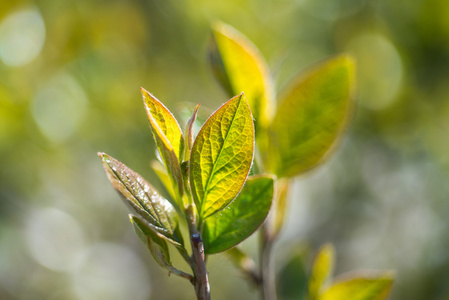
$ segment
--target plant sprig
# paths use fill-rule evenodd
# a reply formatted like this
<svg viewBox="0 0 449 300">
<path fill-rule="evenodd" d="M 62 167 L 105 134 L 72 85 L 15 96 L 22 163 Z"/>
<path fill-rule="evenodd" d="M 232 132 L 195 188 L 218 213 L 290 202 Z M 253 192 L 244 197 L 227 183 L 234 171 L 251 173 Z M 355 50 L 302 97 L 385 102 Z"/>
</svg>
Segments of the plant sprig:
<svg viewBox="0 0 449 300">
<path fill-rule="evenodd" d="M 169 193 L 170 198 L 166 199 L 141 176 L 117 160 L 104 153 L 99 153 L 108 178 L 131 210 L 130 220 L 136 233 L 160 266 L 192 283 L 198 300 L 206 300 L 211 298 L 205 258 L 210 255 L 226 251 L 231 260 L 260 289 L 262 299 L 273 300 L 277 298 L 272 257 L 273 246 L 284 225 L 289 187 L 293 178 L 321 165 L 337 147 L 349 125 L 355 107 L 355 62 L 348 54 L 338 55 L 314 65 L 294 78 L 277 97 L 268 67 L 258 49 L 242 34 L 228 25 L 218 23 L 213 28 L 209 51 L 209 58 L 216 77 L 231 99 L 221 106 L 206 120 L 195 137 L 194 126 L 197 117 L 199 104 L 194 110 L 183 131 L 173 114 L 154 96 L 142 88 L 141 92 L 160 160 L 152 162 L 151 166 Z M 391 273 L 354 274 L 329 284 L 335 253 L 330 244 L 319 250 L 308 278 L 307 291 L 297 295 L 297 299 L 321 300 L 334 299 L 384 300 L 388 297 L 393 281 Z M 250 236 L 261 227 L 259 266 L 236 246 Z M 177 250 L 190 267 L 189 272 L 178 269 L 171 264 L 169 243 Z M 190 239 L 183 240 L 181 225 L 187 224 Z M 289 272 L 284 272 L 281 279 L 289 281 Z M 298 263 L 295 256 L 292 262 Z"/>
</svg>

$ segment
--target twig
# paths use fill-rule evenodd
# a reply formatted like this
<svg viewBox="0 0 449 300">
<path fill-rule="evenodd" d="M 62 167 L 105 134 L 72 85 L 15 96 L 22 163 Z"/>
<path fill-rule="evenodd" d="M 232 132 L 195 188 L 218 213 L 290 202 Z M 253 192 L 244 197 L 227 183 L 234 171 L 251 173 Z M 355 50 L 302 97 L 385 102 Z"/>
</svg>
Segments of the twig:
<svg viewBox="0 0 449 300">
<path fill-rule="evenodd" d="M 195 216 L 193 207 L 189 205 L 186 210 L 189 230 L 191 241 L 192 249 L 193 267 L 192 269 L 194 273 L 194 287 L 196 295 L 198 300 L 210 300 L 210 288 L 208 279 L 208 275 L 205 262 L 204 247 L 201 235 L 196 226 Z"/>
<path fill-rule="evenodd" d="M 204 259 L 204 250 L 203 243 L 201 237 L 199 233 L 194 233 L 191 235 L 192 249 L 192 254 L 195 267 L 195 290 L 198 300 L 210 300 L 210 288 L 208 280 L 208 276 Z"/>
</svg>

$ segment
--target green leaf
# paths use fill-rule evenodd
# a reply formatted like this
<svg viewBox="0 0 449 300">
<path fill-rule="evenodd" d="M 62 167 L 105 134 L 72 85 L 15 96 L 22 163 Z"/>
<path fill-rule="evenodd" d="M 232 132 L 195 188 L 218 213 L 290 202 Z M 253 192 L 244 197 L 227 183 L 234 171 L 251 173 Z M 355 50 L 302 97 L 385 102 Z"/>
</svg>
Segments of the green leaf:
<svg viewBox="0 0 449 300">
<path fill-rule="evenodd" d="M 161 196 L 144 178 L 117 160 L 104 153 L 98 153 L 102 160 L 105 171 L 109 180 L 113 186 L 123 197 L 125 203 L 139 216 L 149 223 L 149 226 L 175 245 L 179 245 L 180 241 L 175 232 L 178 222 L 176 213 L 172 204 Z"/>
<path fill-rule="evenodd" d="M 198 104 L 194 109 L 193 113 L 189 120 L 187 122 L 185 130 L 185 140 L 184 145 L 185 143 L 184 156 L 184 160 L 189 160 L 190 156 L 190 152 L 192 148 L 194 140 L 194 124 L 197 117 L 197 113 L 200 106 L 200 104 Z"/>
<path fill-rule="evenodd" d="M 253 114 L 258 129 L 260 124 L 265 128 L 273 112 L 274 102 L 274 90 L 272 81 L 270 77 L 268 67 L 263 57 L 255 45 L 251 43 L 247 37 L 230 26 L 222 23 L 217 23 L 212 29 L 213 34 L 209 49 L 209 56 L 215 75 L 230 97 L 244 91 Z"/>
<path fill-rule="evenodd" d="M 129 218 L 133 226 L 135 232 L 142 242 L 150 251 L 156 262 L 161 266 L 167 269 L 171 270 L 173 267 L 170 261 L 169 249 L 165 240 L 161 238 L 146 225 L 144 221 L 143 221 L 137 217 L 130 214 Z"/>
<path fill-rule="evenodd" d="M 359 273 L 354 272 L 338 279 L 316 299 L 321 300 L 345 300 L 349 299 L 354 300 L 384 300 L 388 298 L 393 285 L 394 278 L 391 272 L 386 272 L 378 274 L 366 274 L 362 275 Z"/>
<path fill-rule="evenodd" d="M 240 193 L 230 205 L 226 209 L 205 221 L 202 237 L 206 254 L 211 254 L 220 252 L 233 247 L 247 238 L 256 231 L 266 218 L 270 209 L 273 197 L 274 187 L 274 178 L 270 175 L 261 175 L 257 176 L 249 177 Z"/>
<path fill-rule="evenodd" d="M 145 221 L 138 217 L 130 214 L 129 218 L 133 226 L 136 235 L 140 238 L 143 243 L 149 250 L 156 262 L 162 267 L 166 269 L 170 272 L 182 277 L 189 279 L 193 279 L 193 276 L 185 273 L 173 267 L 170 261 L 170 256 L 168 246 L 165 240 L 158 235 Z"/>
<path fill-rule="evenodd" d="M 309 280 L 309 294 L 311 299 L 316 299 L 320 292 L 323 287 L 332 274 L 334 264 L 335 256 L 335 252 L 334 247 L 330 244 L 326 244 L 320 248 L 314 260 L 312 267 L 311 276 Z"/>
<path fill-rule="evenodd" d="M 198 134 L 191 151 L 189 175 L 192 194 L 200 216 L 202 220 L 225 208 L 238 194 L 246 179 L 253 160 L 254 148 L 254 127 L 251 112 L 243 93 L 231 99 L 217 110 L 205 123 Z"/>
<path fill-rule="evenodd" d="M 306 268 L 305 258 L 306 254 L 304 251 L 298 252 L 294 254 L 280 271 L 277 280 L 277 292 L 279 300 L 305 300 L 306 298 L 308 288 L 307 283 L 308 278 Z"/>
<path fill-rule="evenodd" d="M 176 120 L 164 105 L 152 95 L 142 88 L 141 90 L 143 95 L 144 103 L 150 123 L 154 138 L 160 154 L 171 180 L 176 196 L 176 200 L 182 201 L 183 189 L 183 180 L 180 165 L 180 160 L 182 159 L 183 149 L 183 137 L 179 126 Z M 183 204 L 179 202 L 179 206 L 183 207 Z"/>
<path fill-rule="evenodd" d="M 346 55 L 340 55 L 314 66 L 303 74 L 292 81 L 279 98 L 282 102 L 278 108 L 271 126 L 270 143 L 270 154 L 268 164 L 278 177 L 293 177 L 315 167 L 325 159 L 335 147 L 348 125 L 354 109 L 355 71 L 355 64 L 352 58 Z"/>
</svg>

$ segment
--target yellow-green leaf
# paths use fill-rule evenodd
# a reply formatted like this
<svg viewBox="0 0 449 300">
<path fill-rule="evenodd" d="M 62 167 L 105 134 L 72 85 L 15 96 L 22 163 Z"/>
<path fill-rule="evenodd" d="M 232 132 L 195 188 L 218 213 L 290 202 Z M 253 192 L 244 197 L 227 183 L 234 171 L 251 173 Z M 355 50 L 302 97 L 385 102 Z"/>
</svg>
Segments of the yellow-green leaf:
<svg viewBox="0 0 449 300">
<path fill-rule="evenodd" d="M 198 134 L 191 151 L 189 173 L 190 182 L 192 194 L 200 216 L 203 220 L 226 207 L 238 194 L 246 179 L 253 160 L 254 148 L 254 129 L 251 111 L 243 93 L 231 99 L 218 109 L 205 123 Z"/>
<path fill-rule="evenodd" d="M 361 275 L 359 272 L 350 274 L 338 279 L 316 299 L 321 300 L 345 300 L 349 299 L 354 300 L 387 300 L 393 285 L 394 278 L 391 272 L 386 272 L 378 274 L 369 274 Z"/>
<path fill-rule="evenodd" d="M 141 88 L 142 93 L 146 110 L 148 115 L 153 117 L 159 127 L 173 149 L 178 159 L 180 160 L 182 156 L 182 152 L 184 147 L 184 143 L 181 129 L 177 121 L 169 110 L 155 97 L 145 89 Z"/>
<path fill-rule="evenodd" d="M 353 59 L 347 55 L 339 55 L 314 66 L 293 80 L 279 98 L 281 102 L 272 123 L 269 138 L 270 152 L 269 161 L 270 169 L 279 177 L 290 177 L 295 176 L 315 167 L 324 160 L 335 146 L 346 129 L 354 109 L 355 71 L 355 64 Z"/>
<path fill-rule="evenodd" d="M 258 175 L 249 177 L 241 191 L 232 203 L 224 210 L 218 214 L 209 218 L 205 222 L 204 229 L 202 234 L 203 238 L 205 253 L 210 254 L 217 253 L 228 249 L 243 241 L 256 231 L 266 218 L 270 209 L 273 197 L 274 187 L 274 178 L 270 175 Z"/>
<path fill-rule="evenodd" d="M 153 160 L 150 164 L 150 166 L 157 176 L 172 199 L 171 204 L 175 206 L 175 208 L 178 204 L 173 200 L 177 198 L 176 197 L 169 175 L 168 175 L 166 170 L 160 161 L 157 160 Z"/>
<path fill-rule="evenodd" d="M 157 232 L 174 244 L 179 245 L 181 240 L 176 233 L 176 229 L 178 222 L 176 213 L 174 208 L 169 201 L 165 199 L 141 176 L 117 160 L 104 153 L 98 153 L 102 160 L 104 169 L 109 180 L 113 186 L 119 193 L 123 197 L 125 204 L 144 220 Z"/>
<path fill-rule="evenodd" d="M 171 180 L 176 196 L 176 200 L 182 201 L 183 189 L 183 179 L 180 165 L 180 161 L 182 158 L 184 143 L 181 130 L 176 120 L 166 107 L 152 95 L 142 88 L 141 90 L 143 95 L 144 103 L 150 123 L 154 138 L 160 154 Z M 184 206 L 180 201 L 179 206 Z"/>
<path fill-rule="evenodd" d="M 247 98 L 255 119 L 256 127 L 259 128 L 259 125 L 266 126 L 273 111 L 274 103 L 274 92 L 273 85 L 266 62 L 255 45 L 249 41 L 247 37 L 230 26 L 222 23 L 218 23 L 212 28 L 213 34 L 209 50 L 209 55 L 212 67 L 217 78 L 230 97 L 244 91 Z"/>
<path fill-rule="evenodd" d="M 320 248 L 315 258 L 312 266 L 311 275 L 309 281 L 309 294 L 311 299 L 316 299 L 320 292 L 323 287 L 332 274 L 333 268 L 334 267 L 335 253 L 334 247 L 330 244 L 326 244 Z"/>
</svg>

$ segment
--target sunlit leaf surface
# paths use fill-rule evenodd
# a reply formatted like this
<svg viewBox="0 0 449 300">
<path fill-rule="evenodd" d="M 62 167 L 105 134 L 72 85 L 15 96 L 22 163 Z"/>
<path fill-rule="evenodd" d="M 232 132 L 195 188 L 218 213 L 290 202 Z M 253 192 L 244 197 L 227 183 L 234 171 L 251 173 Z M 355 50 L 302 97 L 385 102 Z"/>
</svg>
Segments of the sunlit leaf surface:
<svg viewBox="0 0 449 300">
<path fill-rule="evenodd" d="M 174 117 L 170 111 L 155 97 L 144 89 L 141 89 L 147 114 L 152 116 L 172 147 L 178 159 L 181 159 L 184 145 L 183 139 L 182 132 L 179 125 Z"/>
<path fill-rule="evenodd" d="M 123 197 L 125 203 L 139 216 L 149 223 L 154 230 L 175 244 L 179 244 L 179 240 L 175 233 L 175 229 L 177 226 L 177 217 L 174 208 L 169 201 L 165 199 L 142 177 L 138 174 L 117 160 L 104 153 L 99 153 L 103 163 L 104 168 L 108 178 L 114 187 Z"/>
<path fill-rule="evenodd" d="M 314 260 L 312 267 L 311 275 L 309 281 L 309 292 L 311 299 L 316 299 L 320 291 L 326 282 L 332 274 L 334 263 L 335 250 L 331 244 L 328 244 L 321 247 L 316 256 Z"/>
<path fill-rule="evenodd" d="M 198 134 L 191 151 L 190 164 L 190 183 L 193 197 L 201 218 L 205 219 L 225 207 L 237 196 L 245 181 L 252 163 L 254 148 L 254 127 L 250 108 L 243 94 L 231 99 L 217 110 L 206 122 Z"/>
<path fill-rule="evenodd" d="M 274 97 L 273 86 L 267 65 L 264 59 L 257 48 L 240 32 L 228 25 L 221 23 L 217 23 L 212 29 L 213 35 L 209 50 L 209 55 L 213 70 L 220 83 L 231 96 L 244 92 L 247 98 L 257 125 L 262 124 L 266 125 L 273 110 L 273 101 Z"/>
<path fill-rule="evenodd" d="M 352 276 L 348 276 L 344 279 L 338 280 L 326 290 L 324 291 L 322 295 L 317 298 L 319 300 L 345 300 L 349 299 L 354 300 L 384 300 L 388 298 L 393 284 L 393 277 L 391 273 L 364 275 L 354 273 Z"/>
<path fill-rule="evenodd" d="M 281 102 L 272 123 L 270 135 L 270 156 L 269 161 L 271 168 L 279 177 L 294 176 L 317 166 L 330 152 L 335 146 L 350 120 L 354 106 L 354 83 L 355 64 L 352 58 L 346 55 L 340 55 L 314 66 L 292 81 L 279 98 Z"/>
<path fill-rule="evenodd" d="M 236 245 L 251 235 L 263 222 L 267 216 L 272 203 L 274 188 L 274 180 L 272 176 L 268 175 L 258 176 L 249 177 L 245 185 L 242 189 L 240 193 L 228 207 L 228 208 L 206 220 L 203 233 L 203 240 L 206 254 L 210 254 L 220 252 Z"/>
<path fill-rule="evenodd" d="M 183 138 L 180 127 L 174 117 L 162 103 L 149 93 L 142 88 L 142 93 L 146 110 L 157 146 L 162 159 L 172 182 L 173 188 L 179 201 L 182 197 L 183 193 L 183 180 L 180 165 L 180 160 L 182 159 L 183 145 Z M 178 204 L 182 207 L 182 203 Z"/>
</svg>

